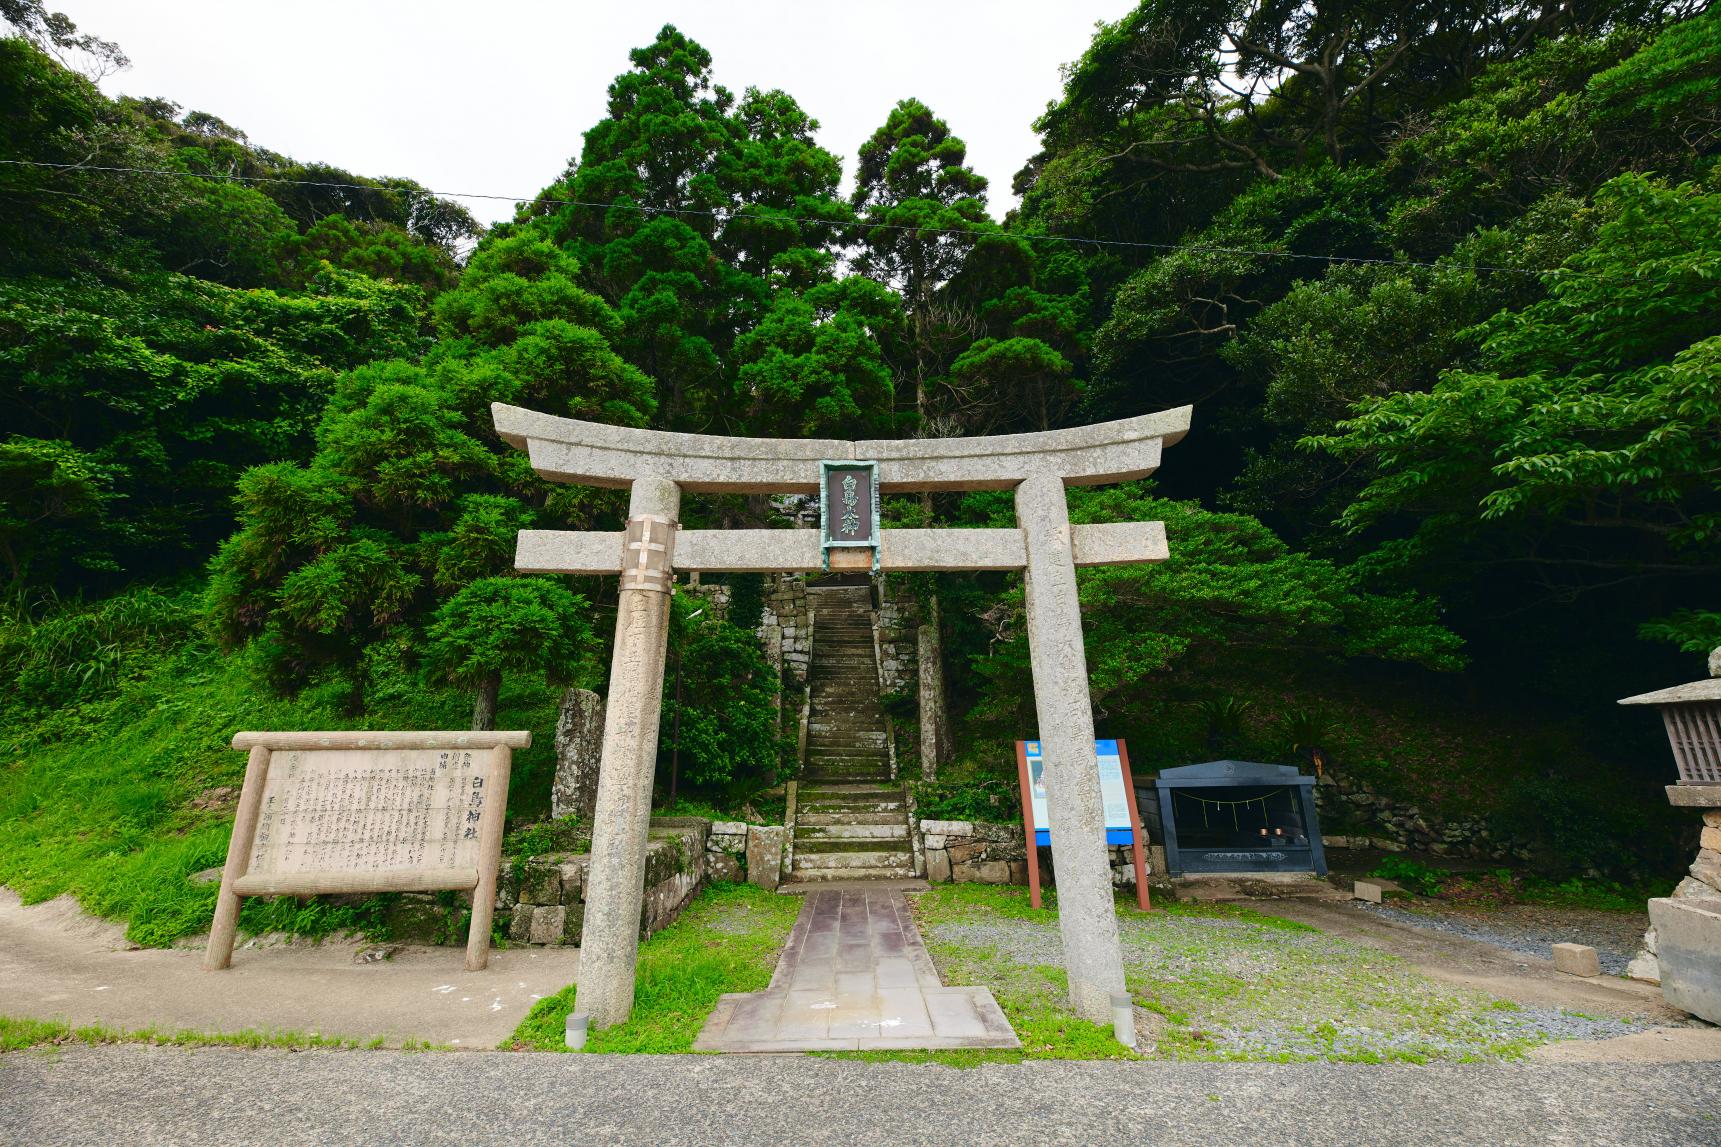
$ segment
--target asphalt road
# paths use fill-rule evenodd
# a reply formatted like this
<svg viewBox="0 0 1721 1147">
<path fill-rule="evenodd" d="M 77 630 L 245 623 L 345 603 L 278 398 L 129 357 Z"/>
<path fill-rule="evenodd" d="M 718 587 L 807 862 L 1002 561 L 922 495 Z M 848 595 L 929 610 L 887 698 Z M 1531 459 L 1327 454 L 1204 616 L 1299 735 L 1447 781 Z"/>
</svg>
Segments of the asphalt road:
<svg viewBox="0 0 1721 1147">
<path fill-rule="evenodd" d="M 1411 1066 L 1046 1063 L 966 1069 L 787 1057 L 618 1057 L 496 1053 L 276 1052 L 113 1046 L 0 1055 L 0 1143 L 33 1144 L 586 1144 L 1002 1144 L 1007 1143 L 1312 1144 L 1721 1144 L 1721 1075 L 1716 1064 L 1544 1064 Z"/>
</svg>

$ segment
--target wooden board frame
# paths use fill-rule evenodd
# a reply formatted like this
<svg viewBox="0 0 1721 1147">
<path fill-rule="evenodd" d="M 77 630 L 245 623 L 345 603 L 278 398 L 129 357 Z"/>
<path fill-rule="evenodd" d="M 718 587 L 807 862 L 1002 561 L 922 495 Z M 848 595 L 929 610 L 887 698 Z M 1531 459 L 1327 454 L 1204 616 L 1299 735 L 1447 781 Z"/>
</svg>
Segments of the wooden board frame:
<svg viewBox="0 0 1721 1147">
<path fill-rule="evenodd" d="M 1138 909 L 1144 912 L 1151 911 L 1151 896 L 1147 879 L 1145 852 L 1146 829 L 1139 813 L 1126 744 L 1122 739 L 1117 739 L 1119 757 L 1128 810 L 1132 825 L 1131 837 Z M 1026 741 L 1018 740 L 1016 745 L 1021 803 L 1026 845 L 1031 908 L 1042 908 L 1041 882 L 1029 767 L 1027 762 Z"/>
<path fill-rule="evenodd" d="M 512 750 L 531 746 L 530 731 L 447 732 L 431 731 L 393 732 L 238 732 L 232 746 L 249 754 L 204 961 L 206 971 L 230 968 L 242 898 L 251 895 L 304 895 L 394 891 L 471 890 L 473 899 L 465 963 L 467 972 L 486 968 L 496 895 Z M 457 749 L 489 752 L 484 787 L 490 795 L 480 815 L 477 868 L 405 870 L 376 873 L 340 871 L 247 875 L 273 752 L 279 751 Z"/>
</svg>

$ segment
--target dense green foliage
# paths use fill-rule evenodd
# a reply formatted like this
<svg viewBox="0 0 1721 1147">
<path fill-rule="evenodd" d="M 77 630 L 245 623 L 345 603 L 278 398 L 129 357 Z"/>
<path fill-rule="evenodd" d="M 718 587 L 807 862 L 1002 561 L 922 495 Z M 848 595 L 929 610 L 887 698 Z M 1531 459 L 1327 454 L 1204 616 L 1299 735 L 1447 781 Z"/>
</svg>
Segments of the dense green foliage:
<svg viewBox="0 0 1721 1147">
<path fill-rule="evenodd" d="M 215 746 L 236 724 L 486 724 L 500 718 L 533 728 L 546 755 L 558 685 L 602 683 L 614 585 L 517 575 L 511 564 L 519 529 L 616 527 L 616 493 L 548 485 L 491 428 L 495 401 L 606 423 L 712 433 L 847 437 L 1028 432 L 1195 404 L 1194 430 L 1153 482 L 1071 493 L 1075 521 L 1163 520 L 1171 561 L 1081 574 L 1096 719 L 1148 769 L 1221 752 L 1285 758 L 1310 752 L 1434 811 L 1484 815 L 1540 843 L 1552 864 L 1654 874 L 1683 848 L 1654 803 L 1665 757 L 1654 729 L 1611 699 L 1692 675 L 1691 653 L 1721 642 L 1716 465 L 1721 424 L 1721 16 L 1701 6 L 1609 0 L 1555 6 L 1145 3 L 1097 33 L 1038 126 L 1043 147 L 1015 180 L 1021 206 L 999 219 L 955 125 L 913 97 L 885 106 L 845 188 L 842 164 L 789 93 L 717 86 L 708 52 L 672 26 L 635 51 L 564 173 L 491 232 L 411 180 L 370 178 L 268 152 L 215 115 L 148 99 L 108 99 L 79 71 L 123 67 L 122 54 L 30 0 L 0 1 L 0 336 L 1 735 L 0 878 L 35 897 L 70 890 L 159 941 L 207 910 L 208 891 L 182 878 L 214 861 L 223 814 L 188 803 L 238 766 Z M 777 777 L 779 683 L 748 632 L 763 616 L 759 580 L 737 577 L 726 621 L 678 601 L 660 762 L 696 800 L 746 801 Z M 1033 725 L 1017 577 L 917 576 L 910 590 L 940 628 L 958 761 L 926 806 L 975 816 L 1013 801 L 1007 744 Z M 1007 494 L 890 499 L 891 525 L 985 526 L 1012 521 Z M 785 508 L 760 497 L 687 496 L 689 526 L 781 526 Z M 546 805 L 545 755 L 517 772 L 518 810 Z"/>
<path fill-rule="evenodd" d="M 338 372 L 376 359 L 423 352 L 426 295 L 452 280 L 455 244 L 477 232 L 462 210 L 406 183 L 352 199 L 299 200 L 288 184 L 235 182 L 231 177 L 360 181 L 344 172 L 312 171 L 246 144 L 243 134 L 204 112 L 185 113 L 162 101 L 111 100 L 48 53 L 82 37 L 22 0 L 6 11 L 26 35 L 0 38 L 0 239 L 0 572 L 12 591 L 104 589 L 197 566 L 232 525 L 228 499 L 247 466 L 302 456 Z"/>
</svg>

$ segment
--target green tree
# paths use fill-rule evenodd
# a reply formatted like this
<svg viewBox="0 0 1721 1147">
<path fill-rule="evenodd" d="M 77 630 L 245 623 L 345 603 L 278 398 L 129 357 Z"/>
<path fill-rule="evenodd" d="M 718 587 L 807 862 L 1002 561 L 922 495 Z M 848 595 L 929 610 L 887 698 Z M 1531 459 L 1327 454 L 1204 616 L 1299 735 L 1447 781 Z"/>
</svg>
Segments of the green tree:
<svg viewBox="0 0 1721 1147">
<path fill-rule="evenodd" d="M 679 691 L 676 672 L 665 675 L 659 761 L 679 755 L 679 781 L 698 791 L 729 799 L 741 799 L 775 783 L 779 752 L 775 701 L 780 685 L 753 632 L 699 611 L 691 599 L 678 595 L 673 601 L 671 641 L 679 667 Z"/>
<path fill-rule="evenodd" d="M 572 684 L 593 668 L 593 637 L 587 617 L 587 602 L 559 582 L 542 578 L 490 577 L 469 582 L 439 606 L 426 632 L 425 662 L 434 674 L 475 690 L 473 730 L 494 729 L 497 700 L 504 672 L 541 676 L 552 684 Z"/>
<path fill-rule="evenodd" d="M 1196 504 L 1159 498 L 1147 482 L 1069 491 L 1072 522 L 1163 521 L 1173 544 L 1169 561 L 1149 565 L 1103 566 L 1077 571 L 1091 687 L 1096 706 L 1119 717 L 1152 702 L 1166 679 L 1227 680 L 1270 666 L 1336 664 L 1356 658 L 1411 662 L 1446 671 L 1462 665 L 1460 640 L 1440 623 L 1432 600 L 1412 594 L 1371 588 L 1356 570 L 1294 550 L 1251 517 L 1210 512 Z M 1006 593 L 989 619 L 996 639 L 971 666 L 982 681 L 981 713 L 1019 727 L 1031 717 L 1032 688 L 1019 588 Z M 1011 520 L 1007 497 L 985 493 L 967 498 L 968 514 L 991 524 Z"/>
<path fill-rule="evenodd" d="M 489 403 L 497 401 L 638 426 L 654 409 L 651 382 L 608 347 L 604 332 L 619 329 L 619 319 L 602 301 L 575 285 L 580 272 L 576 262 L 529 224 L 492 237 L 476 252 L 460 285 L 437 300 L 440 342 L 424 363 L 385 361 L 349 372 L 339 380 L 318 428 L 316 453 L 306 465 L 279 464 L 252 469 L 239 483 L 240 528 L 214 562 L 213 599 L 221 631 L 229 645 L 259 639 L 277 685 L 287 689 L 332 672 L 359 709 L 377 658 L 413 659 L 429 649 L 434 671 L 463 680 L 476 690 L 475 720 L 492 713 L 498 674 L 510 668 L 570 676 L 574 662 L 562 652 L 588 634 L 584 617 L 547 618 L 579 604 L 561 587 L 508 586 L 517 531 L 539 525 L 587 525 L 614 511 L 613 500 L 547 492 L 524 457 L 489 431 Z"/>
<path fill-rule="evenodd" d="M 859 272 L 892 287 L 901 295 L 907 319 L 907 345 L 905 351 L 906 397 L 912 396 L 914 413 L 923 423 L 933 416 L 937 395 L 934 387 L 953 350 L 971 340 L 974 332 L 965 315 L 940 308 L 938 291 L 962 266 L 977 234 L 992 227 L 985 206 L 986 180 L 966 165 L 966 146 L 921 100 L 901 100 L 862 148 L 851 203 L 860 224 L 855 233 L 859 247 L 853 263 Z"/>
<path fill-rule="evenodd" d="M 1721 517 L 1714 478 L 1721 462 L 1721 198 L 1714 180 L 1672 187 L 1642 176 L 1625 174 L 1603 187 L 1593 208 L 1602 221 L 1592 242 L 1543 277 L 1547 297 L 1520 310 L 1501 311 L 1479 328 L 1480 358 L 1473 369 L 1450 370 L 1431 388 L 1358 401 L 1354 415 L 1309 444 L 1373 467 L 1372 475 L 1341 519 L 1352 532 L 1402 524 L 1377 559 L 1393 567 L 1439 561 L 1453 574 L 1488 566 L 1534 571 L 1528 581 L 1559 598 L 1625 583 L 1715 576 Z"/>
</svg>

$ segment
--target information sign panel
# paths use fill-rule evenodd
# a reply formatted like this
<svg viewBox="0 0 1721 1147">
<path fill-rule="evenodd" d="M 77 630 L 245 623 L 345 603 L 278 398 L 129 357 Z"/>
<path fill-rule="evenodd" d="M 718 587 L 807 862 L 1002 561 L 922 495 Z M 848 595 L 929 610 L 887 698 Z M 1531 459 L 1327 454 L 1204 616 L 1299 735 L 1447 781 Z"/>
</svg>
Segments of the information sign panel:
<svg viewBox="0 0 1721 1147">
<path fill-rule="evenodd" d="M 1123 766 L 1117 740 L 1095 740 L 1099 768 L 1107 843 L 1118 845 L 1130 844 L 1133 840 L 1130 801 L 1126 793 Z M 1040 744 L 1037 740 L 1023 743 L 1028 770 L 1037 844 L 1050 844 L 1052 826 L 1047 803 Z"/>
<path fill-rule="evenodd" d="M 528 731 L 460 733 L 420 732 L 239 733 L 233 746 L 250 752 L 205 960 L 211 970 L 230 966 L 241 897 L 249 896 L 457 890 L 474 894 L 466 967 L 478 971 L 487 961 L 512 748 L 531 745 Z"/>
<path fill-rule="evenodd" d="M 1094 742 L 1100 782 L 1106 845 L 1128 845 L 1132 849 L 1138 905 L 1144 912 L 1151 907 L 1146 878 L 1145 829 L 1141 829 L 1125 742 L 1118 740 L 1101 739 Z M 1039 741 L 1016 741 L 1025 834 L 1033 839 L 1034 846 L 1027 849 L 1031 904 L 1035 909 L 1041 906 L 1038 846 L 1052 846 L 1055 852 L 1042 747 Z"/>
</svg>

